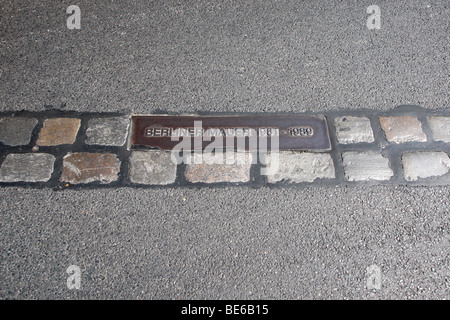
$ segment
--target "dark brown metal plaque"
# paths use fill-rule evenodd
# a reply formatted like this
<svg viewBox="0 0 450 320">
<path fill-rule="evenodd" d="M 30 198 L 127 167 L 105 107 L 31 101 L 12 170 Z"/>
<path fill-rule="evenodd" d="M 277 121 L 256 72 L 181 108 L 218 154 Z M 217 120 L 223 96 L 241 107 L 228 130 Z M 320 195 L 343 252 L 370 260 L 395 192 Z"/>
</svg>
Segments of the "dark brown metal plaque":
<svg viewBox="0 0 450 320">
<path fill-rule="evenodd" d="M 228 148 L 227 143 L 233 140 L 233 149 L 253 150 L 264 147 L 267 142 L 267 150 L 273 150 L 274 139 L 278 139 L 278 150 L 331 150 L 331 144 L 326 119 L 322 116 L 290 115 L 256 115 L 202 116 L 197 115 L 187 116 L 157 115 L 144 115 L 142 116 L 132 116 L 132 132 L 130 146 L 145 146 L 167 150 L 171 150 L 184 139 L 191 139 L 191 150 L 205 148 L 214 141 L 216 146 L 223 142 L 223 149 Z"/>
</svg>

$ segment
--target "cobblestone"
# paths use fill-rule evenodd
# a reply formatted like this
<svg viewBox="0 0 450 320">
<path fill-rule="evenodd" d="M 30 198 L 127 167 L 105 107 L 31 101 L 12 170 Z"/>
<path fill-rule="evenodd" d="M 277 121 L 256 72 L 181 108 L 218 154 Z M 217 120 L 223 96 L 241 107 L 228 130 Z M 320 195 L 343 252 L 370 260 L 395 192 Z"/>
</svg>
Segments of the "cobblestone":
<svg viewBox="0 0 450 320">
<path fill-rule="evenodd" d="M 129 178 L 132 183 L 150 185 L 167 185 L 175 182 L 176 178 L 177 165 L 171 160 L 171 152 L 167 152 L 158 150 L 153 150 L 149 151 L 133 151 L 129 159 Z"/>
<path fill-rule="evenodd" d="M 53 155 L 44 153 L 31 153 L 29 154 L 8 154 L 5 159 L 0 169 L 0 182 L 45 182 L 50 179 L 54 168 L 55 157 Z"/>
<path fill-rule="evenodd" d="M 12 146 L 27 145 L 30 141 L 33 130 L 38 122 L 38 120 L 34 118 L 20 118 L 10 117 L 0 119 L 0 142 L 6 145 Z"/>
<path fill-rule="evenodd" d="M 404 172 L 404 176 L 405 180 L 410 181 L 416 181 L 420 178 L 427 178 L 432 177 L 441 176 L 449 172 L 450 168 L 450 160 L 448 154 L 444 152 L 409 152 L 402 155 L 402 161 Z"/>
<path fill-rule="evenodd" d="M 372 129 L 370 121 L 367 117 L 362 117 L 345 116 L 341 117 L 336 117 L 335 122 L 336 132 L 339 143 L 343 144 L 364 143 L 370 143 L 374 142 L 374 138 Z"/>
<path fill-rule="evenodd" d="M 44 125 L 39 134 L 39 138 L 36 145 L 43 146 L 53 146 L 67 144 L 72 144 L 75 142 L 78 131 L 81 123 L 80 119 L 72 118 L 52 118 L 44 121 Z"/>
<path fill-rule="evenodd" d="M 420 122 L 416 117 L 410 116 L 393 116 L 389 117 L 378 117 L 382 128 L 388 141 L 396 143 L 415 142 L 426 142 L 427 138 L 425 134 L 422 129 L 422 126 Z"/>
<path fill-rule="evenodd" d="M 130 120 L 126 118 L 118 118 L 97 118 L 89 120 L 88 124 L 88 128 L 86 132 L 87 137 L 86 144 L 93 145 L 118 146 L 123 146 L 126 142 Z"/>
<path fill-rule="evenodd" d="M 195 160 L 194 156 L 190 155 L 185 158 L 186 165 L 185 177 L 187 181 L 194 183 L 202 182 L 203 183 L 212 183 L 227 182 L 231 183 L 244 182 L 248 182 L 250 179 L 250 171 L 252 160 L 252 153 L 236 152 L 225 152 L 222 157 L 213 156 L 213 155 L 209 153 L 205 154 L 201 160 L 202 163 L 195 163 L 194 160 Z"/>
<path fill-rule="evenodd" d="M 427 117 L 427 121 L 429 125 L 432 132 L 432 137 L 434 141 L 442 141 L 448 143 L 450 143 L 450 117 L 438 116 L 434 116 L 430 117 Z"/>
<path fill-rule="evenodd" d="M 342 156 L 345 175 L 346 179 L 350 181 L 389 180 L 393 176 L 393 172 L 389 165 L 389 160 L 378 153 L 372 152 L 344 152 Z"/>
<path fill-rule="evenodd" d="M 96 181 L 100 181 L 102 183 L 110 183 L 117 180 L 120 169 L 120 162 L 116 155 L 108 153 L 103 154 L 99 153 L 68 153 L 63 160 L 63 170 L 61 178 L 61 182 L 66 182 L 72 184 L 84 184 Z"/>
<path fill-rule="evenodd" d="M 281 153 L 268 155 L 266 160 L 267 166 L 267 178 L 269 183 L 275 183 L 284 180 L 291 183 L 312 182 L 317 179 L 331 179 L 335 178 L 335 171 L 333 161 L 329 154 L 313 153 L 279 152 Z"/>
</svg>

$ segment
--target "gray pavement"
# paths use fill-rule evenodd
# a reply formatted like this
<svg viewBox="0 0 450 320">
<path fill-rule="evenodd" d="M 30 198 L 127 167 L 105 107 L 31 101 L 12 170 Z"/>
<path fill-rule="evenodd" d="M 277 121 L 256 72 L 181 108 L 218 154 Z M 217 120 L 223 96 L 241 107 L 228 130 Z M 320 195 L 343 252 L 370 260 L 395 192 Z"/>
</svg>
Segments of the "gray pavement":
<svg viewBox="0 0 450 320">
<path fill-rule="evenodd" d="M 368 188 L 355 187 L 295 189 L 249 189 L 240 187 L 221 189 L 170 189 L 152 190 L 116 189 L 89 191 L 63 191 L 7 188 L 0 190 L 2 206 L 0 241 L 2 247 L 0 296 L 8 298 L 204 299 L 288 299 L 309 298 L 340 299 L 373 298 L 414 299 L 449 298 L 449 252 L 448 187 L 379 187 Z M 366 268 L 374 264 L 379 266 L 382 274 L 380 291 L 367 290 Z M 66 270 L 72 264 L 81 268 L 81 289 L 70 291 L 66 286 Z"/>
<path fill-rule="evenodd" d="M 365 186 L 255 189 L 245 187 L 63 190 L 5 187 L 0 189 L 0 298 L 85 299 L 113 298 L 120 299 L 295 299 L 299 298 L 352 299 L 450 299 L 449 218 L 450 187 Z M 88 112 L 130 111 L 144 114 L 157 110 L 177 112 L 205 111 L 210 112 L 315 112 L 344 109 L 387 110 L 403 104 L 416 104 L 428 109 L 448 108 L 448 42 L 450 7 L 448 1 L 380 1 L 382 30 L 368 30 L 365 25 L 368 7 L 373 1 L 320 2 L 304 1 L 226 1 L 215 4 L 202 1 L 76 1 L 81 9 L 81 30 L 67 30 L 66 25 L 66 3 L 51 1 L 2 1 L 0 24 L 0 111 L 21 110 L 40 111 L 50 108 Z M 68 290 L 66 270 L 72 264 L 81 268 L 81 290 Z M 375 264 L 381 269 L 381 289 L 367 289 L 367 268 Z"/>
<path fill-rule="evenodd" d="M 83 111 L 117 111 L 126 109 L 139 113 L 147 113 L 156 109 L 178 112 L 207 111 L 245 111 L 249 112 L 280 111 L 315 111 L 351 108 L 389 109 L 402 104 L 413 104 L 428 108 L 448 108 L 448 55 L 450 6 L 448 1 L 380 1 L 381 30 L 370 30 L 366 27 L 367 9 L 374 1 L 287 1 L 215 1 L 76 1 L 81 10 L 81 30 L 68 30 L 66 26 L 66 2 L 48 1 L 1 1 L 2 20 L 1 45 L 2 66 L 0 110 L 42 110 L 45 105 Z"/>
</svg>

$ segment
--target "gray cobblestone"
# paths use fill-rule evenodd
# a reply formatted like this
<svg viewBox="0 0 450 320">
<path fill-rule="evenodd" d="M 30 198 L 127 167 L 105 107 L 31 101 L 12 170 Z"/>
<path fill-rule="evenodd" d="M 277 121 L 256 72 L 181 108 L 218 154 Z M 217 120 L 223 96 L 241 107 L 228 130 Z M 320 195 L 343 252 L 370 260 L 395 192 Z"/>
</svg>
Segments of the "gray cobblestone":
<svg viewBox="0 0 450 320">
<path fill-rule="evenodd" d="M 450 117 L 438 116 L 434 116 L 430 117 L 427 117 L 427 121 L 429 125 L 432 132 L 432 137 L 434 141 L 441 141 L 445 142 L 450 143 Z"/>
<path fill-rule="evenodd" d="M 405 180 L 410 181 L 416 181 L 420 178 L 427 178 L 432 177 L 441 176 L 449 172 L 450 168 L 450 160 L 448 154 L 444 152 L 436 151 L 438 152 L 412 152 L 406 153 L 402 155 L 402 163 L 404 171 L 404 176 Z"/>
<path fill-rule="evenodd" d="M 86 132 L 87 137 L 86 144 L 93 145 L 118 146 L 123 146 L 126 142 L 130 120 L 127 118 L 119 117 L 114 118 L 100 118 L 90 119 L 88 123 L 88 128 Z"/>
<path fill-rule="evenodd" d="M 344 116 L 342 117 L 338 117 L 335 119 L 336 135 L 337 133 L 338 142 L 342 144 L 363 143 L 370 143 L 374 142 L 374 138 L 372 129 L 369 118 L 363 117 Z"/>
<path fill-rule="evenodd" d="M 267 178 L 269 183 L 275 183 L 284 180 L 291 183 L 312 182 L 317 179 L 331 179 L 335 178 L 335 171 L 333 162 L 331 156 L 325 153 L 307 153 L 285 152 L 281 152 L 277 154 L 269 154 L 264 161 L 267 163 Z"/>
<path fill-rule="evenodd" d="M 14 146 L 25 145 L 29 143 L 31 138 L 32 132 L 34 128 L 38 122 L 38 120 L 34 118 L 18 118 L 11 117 L 7 118 L 0 118 L 0 142 L 6 145 Z"/>
<path fill-rule="evenodd" d="M 0 169 L 0 182 L 45 182 L 49 180 L 54 169 L 55 158 L 53 155 L 44 153 L 37 153 L 33 154 L 9 154 L 5 159 Z"/>
<path fill-rule="evenodd" d="M 132 183 L 151 185 L 166 185 L 174 183 L 176 178 L 177 165 L 171 160 L 171 152 L 167 152 L 158 150 L 152 150 L 148 151 L 133 151 L 129 159 L 129 178 Z"/>
<path fill-rule="evenodd" d="M 344 152 L 342 156 L 345 176 L 347 180 L 351 181 L 388 180 L 393 176 L 393 172 L 389 165 L 389 160 L 378 153 L 374 152 Z"/>
</svg>

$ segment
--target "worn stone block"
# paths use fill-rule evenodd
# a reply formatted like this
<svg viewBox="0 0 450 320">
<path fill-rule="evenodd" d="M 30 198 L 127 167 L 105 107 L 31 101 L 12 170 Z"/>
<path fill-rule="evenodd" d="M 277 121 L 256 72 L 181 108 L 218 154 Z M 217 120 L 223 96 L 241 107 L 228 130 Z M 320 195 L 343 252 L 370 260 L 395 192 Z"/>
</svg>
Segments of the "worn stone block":
<svg viewBox="0 0 450 320">
<path fill-rule="evenodd" d="M 310 153 L 284 152 L 268 154 L 263 161 L 266 165 L 266 172 L 262 173 L 267 175 L 267 179 L 269 183 L 275 183 L 283 180 L 291 183 L 312 182 L 318 179 L 335 179 L 335 171 L 333 161 L 330 155 L 325 153 Z"/>
<path fill-rule="evenodd" d="M 343 144 L 362 143 L 369 143 L 374 142 L 374 138 L 372 129 L 369 118 L 364 117 L 343 116 L 345 117 L 337 117 L 335 120 L 335 124 L 336 132 L 339 143 Z"/>
<path fill-rule="evenodd" d="M 75 142 L 78 131 L 81 123 L 80 119 L 72 118 L 53 118 L 44 120 L 43 128 L 41 129 L 37 143 L 37 145 L 42 146 L 53 146 L 65 144 L 72 144 Z"/>
<path fill-rule="evenodd" d="M 13 146 L 26 145 L 30 142 L 31 138 L 32 132 L 38 122 L 38 120 L 34 118 L 23 118 L 10 117 L 6 118 L 0 118 L 0 142 L 6 145 Z"/>
<path fill-rule="evenodd" d="M 166 185 L 174 183 L 176 179 L 177 164 L 171 160 L 171 152 L 169 152 L 158 150 L 152 150 L 148 151 L 133 151 L 129 159 L 129 178 L 132 183 L 151 185 Z"/>
<path fill-rule="evenodd" d="M 100 118 L 90 119 L 88 122 L 88 127 L 86 133 L 87 137 L 86 144 L 93 145 L 118 146 L 123 146 L 126 142 L 130 120 L 127 118 L 118 117 L 114 118 Z"/>
<path fill-rule="evenodd" d="M 63 159 L 63 171 L 60 180 L 63 182 L 74 184 L 83 184 L 98 181 L 102 183 L 110 183 L 117 180 L 120 169 L 120 161 L 115 154 L 105 153 L 68 153 Z"/>
<path fill-rule="evenodd" d="M 390 116 L 388 117 L 379 117 L 379 121 L 382 128 L 388 141 L 396 143 L 415 142 L 426 142 L 427 138 L 425 134 L 422 129 L 422 126 L 420 122 L 416 117 L 410 116 Z"/>
<path fill-rule="evenodd" d="M 429 116 L 431 117 L 427 117 L 427 121 L 430 128 L 432 132 L 432 137 L 434 141 L 441 141 L 445 142 L 450 143 L 450 117 L 440 116 Z"/>
<path fill-rule="evenodd" d="M 419 152 L 414 152 L 404 153 L 402 156 L 402 163 L 404 172 L 404 176 L 405 180 L 410 181 L 416 181 L 420 178 L 426 178 L 438 176 L 441 176 L 448 173 L 450 169 L 450 159 L 447 153 L 439 151 L 433 152 L 417 151 Z"/>
<path fill-rule="evenodd" d="M 252 162 L 252 154 L 244 152 L 224 152 L 219 156 L 215 155 L 211 153 L 207 153 L 196 158 L 196 155 L 188 155 L 184 160 L 186 164 L 185 178 L 190 182 L 195 183 L 213 183 L 226 182 L 231 183 L 246 182 L 250 181 L 250 170 Z"/>
<path fill-rule="evenodd" d="M 2 164 L 0 170 L 0 182 L 45 182 L 50 179 L 54 169 L 55 158 L 53 155 L 44 153 L 33 153 L 31 154 L 8 154 Z"/>
<path fill-rule="evenodd" d="M 347 180 L 352 181 L 386 180 L 389 180 L 393 176 L 393 172 L 389 165 L 389 160 L 378 153 L 374 152 L 352 152 L 344 152 L 342 156 L 345 176 Z"/>
</svg>

